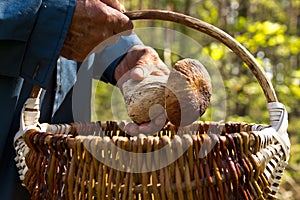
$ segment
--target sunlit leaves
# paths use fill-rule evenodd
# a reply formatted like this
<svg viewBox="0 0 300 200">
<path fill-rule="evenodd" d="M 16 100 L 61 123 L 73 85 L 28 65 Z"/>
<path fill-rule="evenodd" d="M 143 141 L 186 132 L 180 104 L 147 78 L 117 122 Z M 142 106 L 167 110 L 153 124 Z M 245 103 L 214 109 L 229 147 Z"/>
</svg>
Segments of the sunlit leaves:
<svg viewBox="0 0 300 200">
<path fill-rule="evenodd" d="M 241 27 L 243 24 L 246 31 L 248 32 L 244 32 L 240 35 L 236 35 L 236 39 L 243 44 L 253 53 L 254 53 L 260 49 L 258 48 L 265 47 L 270 47 L 282 45 L 290 44 L 289 40 L 292 39 L 285 35 L 286 33 L 286 26 L 281 24 L 268 21 L 263 22 L 259 22 L 259 21 L 253 23 L 249 23 L 249 22 L 246 24 L 243 17 L 238 22 L 242 22 L 242 25 L 236 27 Z M 289 50 L 282 50 L 285 52 L 281 52 L 285 55 L 290 53 Z"/>
<path fill-rule="evenodd" d="M 292 36 L 289 39 L 288 43 L 288 47 L 290 50 L 292 54 L 299 54 L 300 52 L 300 37 Z"/>
<path fill-rule="evenodd" d="M 273 23 L 269 21 L 266 21 L 262 23 L 262 27 L 260 27 L 260 28 L 265 35 L 270 35 L 281 34 L 285 33 L 286 29 L 286 26 L 284 25 L 282 25 L 278 23 Z"/>
<path fill-rule="evenodd" d="M 218 11 L 216 6 L 214 2 L 209 0 L 202 1 L 202 4 L 197 7 L 196 10 L 199 19 L 200 19 L 212 24 L 216 24 L 218 17 Z"/>
<path fill-rule="evenodd" d="M 291 94 L 296 98 L 300 99 L 300 87 L 296 85 L 292 84 L 293 85 L 290 85 Z"/>
<path fill-rule="evenodd" d="M 203 52 L 210 56 L 211 58 L 215 60 L 219 60 L 224 59 L 224 57 L 226 54 L 227 49 L 226 48 L 223 44 L 217 43 L 211 43 L 210 45 L 203 48 Z"/>
</svg>

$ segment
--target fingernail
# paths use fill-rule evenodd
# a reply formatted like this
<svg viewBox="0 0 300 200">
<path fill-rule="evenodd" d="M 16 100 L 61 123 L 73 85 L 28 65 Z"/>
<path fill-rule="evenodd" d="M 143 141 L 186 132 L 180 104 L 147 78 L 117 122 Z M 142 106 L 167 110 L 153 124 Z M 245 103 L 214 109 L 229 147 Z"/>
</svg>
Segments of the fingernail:
<svg viewBox="0 0 300 200">
<path fill-rule="evenodd" d="M 143 75 L 144 77 L 144 70 L 141 68 L 136 68 L 135 71 L 136 74 L 142 77 Z"/>
</svg>

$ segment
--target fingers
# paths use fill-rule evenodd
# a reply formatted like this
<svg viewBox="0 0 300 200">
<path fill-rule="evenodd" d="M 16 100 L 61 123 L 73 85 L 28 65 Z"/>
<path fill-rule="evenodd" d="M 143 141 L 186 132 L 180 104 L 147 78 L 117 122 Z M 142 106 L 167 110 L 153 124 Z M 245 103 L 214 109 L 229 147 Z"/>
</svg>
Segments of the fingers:
<svg viewBox="0 0 300 200">
<path fill-rule="evenodd" d="M 133 24 L 129 18 L 121 12 L 109 6 L 106 6 L 106 14 L 108 15 L 107 17 L 109 24 L 106 24 L 111 27 L 113 31 L 112 34 L 122 33 L 121 32 L 128 31 L 128 32 L 125 32 L 125 35 L 129 35 L 132 31 L 133 28 Z M 132 30 L 130 31 L 127 30 Z"/>
<path fill-rule="evenodd" d="M 116 0 L 103 0 L 105 1 L 93 0 L 88 1 L 86 0 L 78 0 L 76 3 L 76 7 L 74 13 L 67 35 L 65 39 L 64 44 L 61 50 L 61 55 L 69 59 L 79 61 L 83 61 L 94 48 L 100 43 L 114 35 L 120 33 L 123 35 L 127 35 L 131 33 L 133 28 L 133 25 L 129 18 L 121 12 L 121 4 Z"/>
<path fill-rule="evenodd" d="M 134 136 L 140 134 L 138 133 L 143 133 L 149 135 L 154 134 L 159 131 L 163 128 L 167 121 L 167 119 L 165 113 L 163 113 L 161 114 L 150 122 L 139 125 L 132 122 L 127 124 L 125 127 L 125 131 L 129 132 L 130 135 Z"/>
<path fill-rule="evenodd" d="M 147 77 L 147 76 L 152 75 L 162 76 L 167 75 L 170 73 L 169 69 L 163 62 L 160 58 L 156 51 L 153 48 L 149 47 L 141 46 L 136 46 L 138 52 L 139 50 L 139 54 L 135 55 L 139 57 L 139 58 L 134 66 L 131 71 L 131 78 L 134 80 L 140 81 Z"/>
<path fill-rule="evenodd" d="M 129 68 L 132 68 L 128 65 L 127 61 L 128 61 L 125 57 L 118 66 L 115 71 L 115 75 L 114 75 L 117 82 L 118 87 L 122 88 L 123 83 L 130 79 L 136 80 L 137 81 L 141 81 L 151 74 L 151 72 L 146 67 L 142 66 L 137 66 L 131 69 Z"/>
<path fill-rule="evenodd" d="M 136 45 L 130 49 L 127 53 L 126 55 L 121 61 L 115 70 L 114 75 L 115 79 L 118 81 L 118 85 L 121 89 L 122 84 L 126 81 L 130 79 L 131 79 L 132 76 L 135 77 L 134 80 L 142 80 L 144 77 L 145 72 L 143 68 L 142 67 L 138 68 L 137 66 L 140 66 L 141 63 L 144 63 L 142 56 L 144 55 L 144 52 L 141 45 Z"/>
<path fill-rule="evenodd" d="M 131 71 L 130 76 L 133 80 L 141 81 L 142 80 L 149 75 L 150 75 L 151 72 L 149 70 L 146 66 L 138 66 L 134 67 Z"/>
<path fill-rule="evenodd" d="M 132 122 L 130 123 L 128 123 L 125 127 L 125 131 L 129 132 L 130 134 L 130 135 L 134 136 L 138 134 L 139 132 L 140 134 L 138 125 Z"/>
<path fill-rule="evenodd" d="M 131 79 L 138 81 L 141 81 L 150 75 L 161 76 L 169 75 L 170 70 L 163 62 L 159 57 L 156 51 L 152 48 L 146 46 L 140 45 L 136 45 L 130 49 L 114 71 L 114 76 L 118 83 L 117 85 L 121 88 L 122 84 L 128 80 Z"/>
<path fill-rule="evenodd" d="M 138 58 L 136 62 L 131 71 L 131 73 L 130 75 L 133 80 L 141 81 L 142 80 L 146 77 L 150 75 L 154 71 L 156 70 L 157 66 L 159 63 L 160 59 L 156 51 L 153 49 L 152 48 L 139 45 L 137 45 L 133 50 L 135 51 L 134 55 L 137 59 Z"/>
<path fill-rule="evenodd" d="M 159 76 L 164 76 L 169 75 L 170 71 L 168 67 L 160 60 L 155 62 L 147 61 L 145 59 L 145 62 L 149 62 L 148 64 L 142 65 L 138 65 L 134 67 L 131 71 L 130 77 L 134 80 L 140 81 L 144 79 L 148 76 L 150 75 Z"/>
<path fill-rule="evenodd" d="M 162 114 L 156 118 L 151 121 L 151 122 L 143 124 L 139 126 L 139 131 L 146 134 L 154 134 L 159 131 L 163 128 L 167 120 L 166 121 L 166 117 L 164 113 Z"/>
<path fill-rule="evenodd" d="M 124 6 L 117 0 L 101 0 L 102 2 L 115 9 L 121 12 L 124 12 L 125 10 Z"/>
</svg>

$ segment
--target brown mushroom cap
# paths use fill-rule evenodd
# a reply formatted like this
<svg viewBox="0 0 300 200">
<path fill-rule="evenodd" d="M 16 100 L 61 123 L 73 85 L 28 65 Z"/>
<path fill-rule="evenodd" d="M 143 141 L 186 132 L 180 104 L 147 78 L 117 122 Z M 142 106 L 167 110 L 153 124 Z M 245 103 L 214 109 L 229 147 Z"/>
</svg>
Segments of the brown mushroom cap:
<svg viewBox="0 0 300 200">
<path fill-rule="evenodd" d="M 167 116 L 171 123 L 177 126 L 185 126 L 190 124 L 197 120 L 205 111 L 209 105 L 212 92 L 211 80 L 209 75 L 205 68 L 199 61 L 192 59 L 187 58 L 176 62 L 173 71 L 172 69 L 167 82 L 165 94 L 165 105 Z"/>
</svg>

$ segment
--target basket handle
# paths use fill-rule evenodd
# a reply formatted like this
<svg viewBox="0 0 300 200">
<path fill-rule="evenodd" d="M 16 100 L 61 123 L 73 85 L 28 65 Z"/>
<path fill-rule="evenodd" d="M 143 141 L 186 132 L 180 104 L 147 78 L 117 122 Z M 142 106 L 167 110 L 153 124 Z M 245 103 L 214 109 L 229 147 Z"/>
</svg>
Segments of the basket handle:
<svg viewBox="0 0 300 200">
<path fill-rule="evenodd" d="M 191 17 L 183 14 L 170 11 L 160 10 L 142 10 L 138 11 L 134 11 L 126 12 L 124 14 L 128 16 L 132 20 L 144 19 L 161 20 L 173 22 L 186 26 L 204 33 L 218 40 L 224 44 L 228 47 L 245 62 L 252 72 L 257 79 L 263 91 L 268 103 L 267 107 L 269 111 L 270 115 L 270 123 L 273 128 L 277 131 L 282 133 L 286 133 L 288 123 L 286 110 L 283 104 L 278 101 L 275 91 L 269 79 L 268 79 L 264 70 L 249 51 L 242 45 L 232 37 L 228 34 L 220 29 L 210 24 L 196 18 Z M 35 99 L 40 92 L 40 87 L 35 86 L 32 91 L 30 98 Z M 28 110 L 33 110 L 30 106 Z M 38 120 L 39 116 L 36 117 Z"/>
<path fill-rule="evenodd" d="M 132 20 L 147 19 L 168 21 L 177 23 L 191 28 L 206 34 L 216 39 L 224 44 L 228 47 L 238 56 L 245 62 L 254 75 L 258 81 L 263 91 L 265 96 L 268 103 L 267 106 L 269 113 L 270 119 L 270 123 L 271 127 L 264 130 L 271 129 L 271 131 L 275 131 L 274 136 L 279 142 L 283 144 L 285 152 L 288 158 L 290 143 L 289 138 L 287 133 L 288 121 L 288 115 L 284 105 L 278 101 L 275 91 L 271 82 L 266 75 L 264 70 L 256 60 L 252 54 L 242 45 L 232 37 L 228 34 L 220 29 L 208 23 L 193 17 L 189 16 L 183 14 L 170 11 L 162 10 L 142 10 L 138 11 L 130 11 L 124 13 Z M 253 130 L 259 130 L 262 128 L 258 127 L 253 127 Z"/>
<path fill-rule="evenodd" d="M 160 10 L 142 10 L 138 11 L 130 11 L 125 13 L 131 20 L 146 19 L 161 20 L 173 22 L 186 26 L 204 33 L 218 40 L 224 44 L 228 47 L 245 62 L 257 79 L 264 92 L 267 102 L 278 102 L 277 96 L 270 80 L 268 79 L 264 70 L 249 51 L 232 37 L 228 34 L 220 29 L 208 23 L 198 19 L 183 14 L 170 11 Z"/>
</svg>

